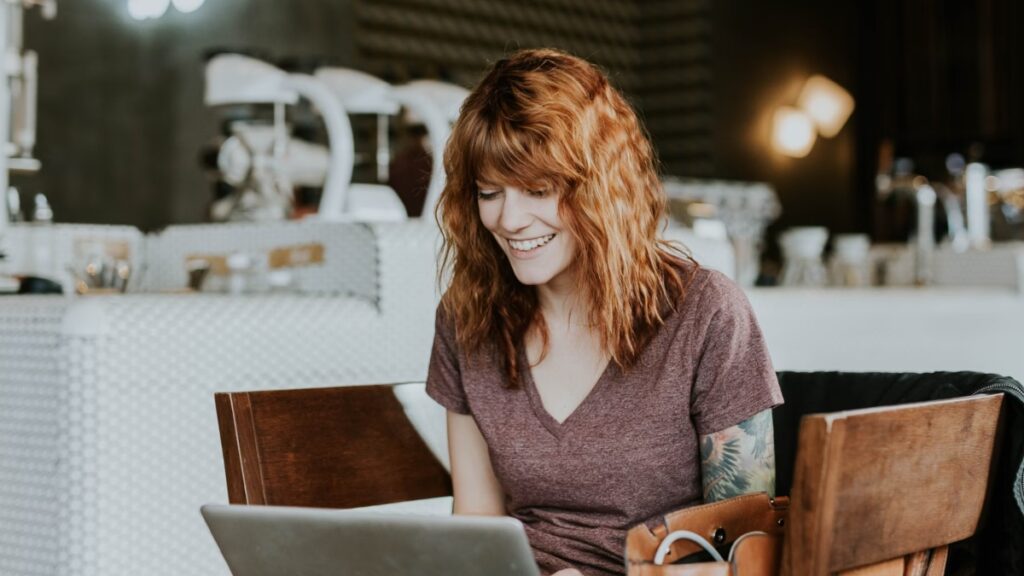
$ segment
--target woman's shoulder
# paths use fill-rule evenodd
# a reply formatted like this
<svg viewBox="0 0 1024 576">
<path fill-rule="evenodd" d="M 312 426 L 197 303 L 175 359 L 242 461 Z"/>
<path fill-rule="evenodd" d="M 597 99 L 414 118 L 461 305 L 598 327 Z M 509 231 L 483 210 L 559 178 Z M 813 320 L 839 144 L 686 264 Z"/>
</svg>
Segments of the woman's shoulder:
<svg viewBox="0 0 1024 576">
<path fill-rule="evenodd" d="M 728 310 L 747 307 L 748 303 L 745 293 L 736 283 L 725 274 L 720 271 L 702 266 L 694 262 L 685 262 L 679 265 L 686 288 L 680 296 L 680 301 L 676 304 L 684 315 L 712 315 L 724 309 Z"/>
<path fill-rule="evenodd" d="M 456 326 L 454 314 L 450 307 L 446 305 L 444 297 L 438 302 L 435 313 L 435 333 L 452 343 L 456 340 L 455 336 Z"/>
<path fill-rule="evenodd" d="M 444 294 L 437 305 L 435 312 L 435 336 L 444 342 L 447 347 L 454 351 L 469 353 L 476 353 L 489 354 L 493 353 L 491 343 L 486 341 L 478 344 L 468 345 L 458 336 L 461 329 L 458 315 L 458 308 L 447 301 L 448 293 Z"/>
</svg>

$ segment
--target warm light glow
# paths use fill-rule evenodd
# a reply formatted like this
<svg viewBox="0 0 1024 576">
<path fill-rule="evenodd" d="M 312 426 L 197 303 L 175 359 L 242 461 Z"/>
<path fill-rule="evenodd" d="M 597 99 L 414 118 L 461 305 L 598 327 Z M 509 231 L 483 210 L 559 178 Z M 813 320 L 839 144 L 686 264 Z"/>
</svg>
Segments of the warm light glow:
<svg viewBox="0 0 1024 576">
<path fill-rule="evenodd" d="M 205 0 L 171 0 L 177 10 L 183 13 L 189 13 L 194 11 L 201 7 L 204 4 Z"/>
<path fill-rule="evenodd" d="M 170 0 L 128 0 L 128 10 L 131 17 L 136 20 L 143 20 L 160 17 L 167 11 L 170 5 Z"/>
<path fill-rule="evenodd" d="M 797 158 L 806 156 L 812 148 L 816 138 L 815 125 L 809 116 L 799 109 L 787 106 L 777 108 L 773 120 L 773 135 L 772 140 L 774 148 L 780 153 Z"/>
<path fill-rule="evenodd" d="M 827 137 L 833 137 L 840 131 L 854 109 L 854 100 L 848 92 L 836 83 L 821 75 L 816 75 L 807 80 L 799 98 L 799 105 L 813 120 L 822 136 Z"/>
</svg>

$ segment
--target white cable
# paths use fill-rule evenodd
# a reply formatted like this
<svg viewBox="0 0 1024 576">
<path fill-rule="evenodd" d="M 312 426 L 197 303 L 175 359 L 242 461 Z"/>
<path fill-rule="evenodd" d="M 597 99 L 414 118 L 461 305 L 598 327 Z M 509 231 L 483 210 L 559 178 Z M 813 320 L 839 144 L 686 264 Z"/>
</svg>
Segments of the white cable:
<svg viewBox="0 0 1024 576">
<path fill-rule="evenodd" d="M 723 558 L 705 538 L 693 532 L 684 530 L 678 530 L 671 533 L 663 539 L 656 552 L 654 563 L 657 565 L 662 565 L 673 543 L 679 540 L 687 540 L 697 544 L 703 548 L 715 561 L 724 562 Z"/>
<path fill-rule="evenodd" d="M 768 535 L 768 533 L 761 531 L 753 531 L 744 534 L 734 542 L 730 549 L 729 553 L 728 558 L 729 563 L 732 563 L 734 556 L 735 551 L 737 547 L 741 541 L 749 536 L 756 535 Z"/>
</svg>

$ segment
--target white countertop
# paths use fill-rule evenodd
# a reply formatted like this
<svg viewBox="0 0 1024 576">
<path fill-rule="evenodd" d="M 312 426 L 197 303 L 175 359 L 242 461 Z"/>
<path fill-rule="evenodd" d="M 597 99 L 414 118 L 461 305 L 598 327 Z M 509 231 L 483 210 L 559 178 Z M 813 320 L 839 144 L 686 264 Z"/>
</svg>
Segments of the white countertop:
<svg viewBox="0 0 1024 576">
<path fill-rule="evenodd" d="M 929 288 L 793 289 L 766 288 L 749 290 L 748 294 L 765 334 L 776 369 L 785 370 L 908 371 L 967 370 L 998 373 L 1024 380 L 1024 296 L 1008 289 Z"/>
</svg>

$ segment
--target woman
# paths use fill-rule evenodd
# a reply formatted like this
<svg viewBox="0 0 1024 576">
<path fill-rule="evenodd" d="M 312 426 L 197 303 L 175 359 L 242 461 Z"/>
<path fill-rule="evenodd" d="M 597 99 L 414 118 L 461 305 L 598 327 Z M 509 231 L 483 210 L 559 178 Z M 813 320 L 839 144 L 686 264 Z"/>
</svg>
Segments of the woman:
<svg viewBox="0 0 1024 576">
<path fill-rule="evenodd" d="M 496 63 L 467 99 L 445 152 L 447 183 L 437 211 L 444 238 L 443 269 L 451 281 L 439 307 L 427 392 L 447 409 L 455 514 L 510 515 L 522 521 L 541 570 L 546 574 L 622 574 L 625 531 L 666 511 L 746 492 L 774 489 L 774 456 L 770 410 L 782 400 L 762 337 L 743 293 L 721 274 L 702 268 L 656 236 L 666 209 L 651 147 L 632 109 L 599 71 L 582 60 L 554 50 L 524 50 Z"/>
</svg>

